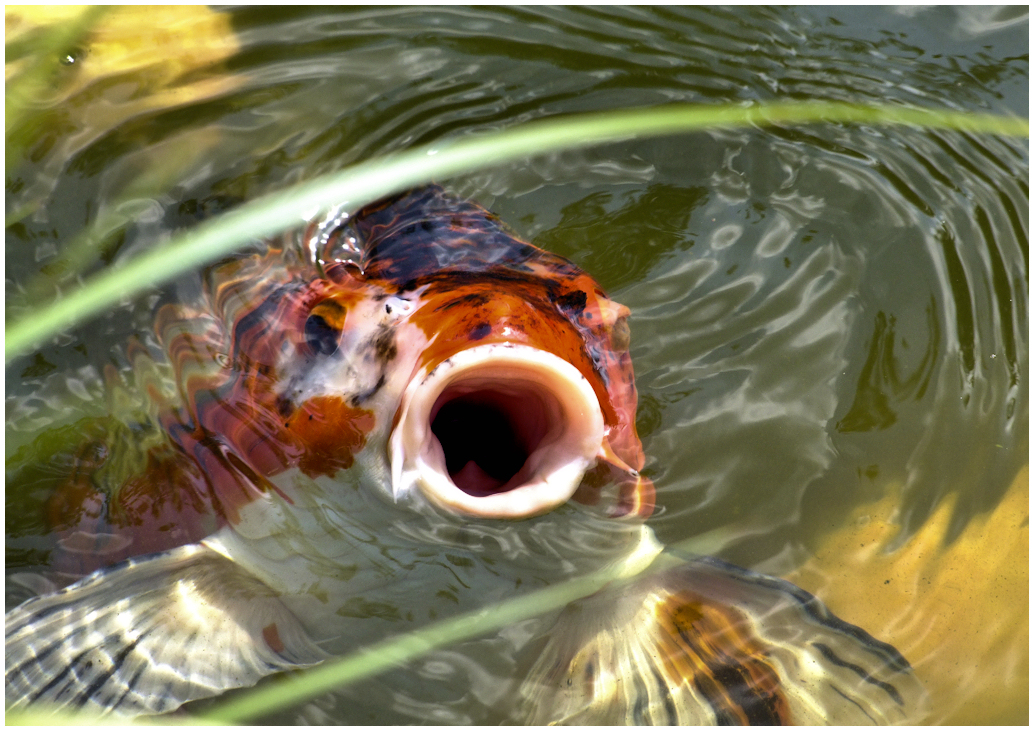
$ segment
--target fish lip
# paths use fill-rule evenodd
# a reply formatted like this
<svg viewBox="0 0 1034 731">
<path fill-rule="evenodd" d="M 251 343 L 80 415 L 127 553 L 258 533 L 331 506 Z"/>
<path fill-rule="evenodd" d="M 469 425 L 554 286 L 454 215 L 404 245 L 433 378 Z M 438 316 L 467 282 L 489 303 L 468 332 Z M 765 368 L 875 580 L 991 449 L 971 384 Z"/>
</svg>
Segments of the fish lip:
<svg viewBox="0 0 1034 731">
<path fill-rule="evenodd" d="M 490 518 L 524 518 L 545 513 L 568 501 L 603 450 L 607 430 L 595 390 L 577 368 L 552 353 L 521 344 L 495 343 L 472 347 L 453 355 L 429 371 L 421 368 L 403 392 L 397 423 L 389 439 L 393 497 L 398 501 L 417 491 L 441 508 L 456 514 Z M 431 426 L 444 393 L 464 395 L 486 391 L 505 394 L 502 399 L 521 404 L 520 411 L 532 412 L 544 424 L 535 428 L 538 436 L 521 469 L 496 492 L 476 495 L 459 487 L 447 470 L 444 451 Z"/>
</svg>

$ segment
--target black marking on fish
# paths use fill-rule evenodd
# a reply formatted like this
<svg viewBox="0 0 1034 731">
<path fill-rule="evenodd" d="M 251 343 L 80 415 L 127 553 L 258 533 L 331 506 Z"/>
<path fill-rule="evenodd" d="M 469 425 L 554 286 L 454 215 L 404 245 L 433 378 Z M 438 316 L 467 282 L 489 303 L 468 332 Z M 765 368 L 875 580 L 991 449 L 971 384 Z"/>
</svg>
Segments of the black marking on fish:
<svg viewBox="0 0 1034 731">
<path fill-rule="evenodd" d="M 849 702 L 859 709 L 873 724 L 877 723 L 876 719 L 866 710 L 864 706 L 854 699 L 850 697 L 834 685 L 830 685 L 830 688 L 838 695 L 845 700 Z"/>
<path fill-rule="evenodd" d="M 398 350 L 395 339 L 395 333 L 393 329 L 383 324 L 378 330 L 374 338 L 373 345 L 376 358 L 380 361 L 383 367 L 396 358 L 398 354 Z"/>
<path fill-rule="evenodd" d="M 276 406 L 277 412 L 281 417 L 288 418 L 294 411 L 294 405 L 291 400 L 283 396 L 279 396 L 276 400 Z M 287 425 L 285 422 L 285 428 Z"/>
<path fill-rule="evenodd" d="M 64 638 L 58 640 L 10 670 L 9 673 L 16 673 L 28 678 L 29 674 L 27 671 L 30 666 L 40 664 L 52 653 L 61 648 Z M 34 621 L 41 617 L 47 616 L 50 612 L 31 615 L 26 623 Z M 13 633 L 14 630 L 7 629 L 9 633 Z"/>
<path fill-rule="evenodd" d="M 815 642 L 811 644 L 817 648 L 822 655 L 834 665 L 848 669 L 855 673 L 862 680 L 878 687 L 885 691 L 895 702 L 899 706 L 903 706 L 904 702 L 898 690 L 891 684 L 873 677 L 865 671 L 865 669 L 855 664 L 844 661 L 835 654 L 832 649 L 822 643 Z"/>
<path fill-rule="evenodd" d="M 147 668 L 146 663 L 143 663 L 126 683 L 126 689 L 119 698 L 113 707 L 115 709 L 121 707 L 131 693 L 135 692 L 136 687 L 142 675 L 146 672 Z"/>
<path fill-rule="evenodd" d="M 437 308 L 437 311 L 445 311 L 460 306 L 478 307 L 486 304 L 490 301 L 490 297 L 487 293 L 479 292 L 465 294 Z"/>
<path fill-rule="evenodd" d="M 88 700 L 104 686 L 121 668 L 123 664 L 130 654 L 134 651 L 142 636 L 129 644 L 113 658 L 112 667 L 108 672 L 102 674 L 76 698 L 76 705 L 80 708 L 84 706 Z"/>
<path fill-rule="evenodd" d="M 678 713 L 673 701 L 671 694 L 666 682 L 658 671 L 655 665 L 651 664 L 649 668 L 655 679 L 657 687 L 663 700 L 665 715 L 665 721 L 663 725 L 674 726 L 679 725 Z"/>
<path fill-rule="evenodd" d="M 374 396 L 385 384 L 387 380 L 386 374 L 382 372 L 377 382 L 370 388 L 365 391 L 350 396 L 348 400 L 349 405 L 353 407 L 357 407 Z"/>
<path fill-rule="evenodd" d="M 492 332 L 492 327 L 490 323 L 483 322 L 475 326 L 471 331 L 468 338 L 473 341 L 481 340 Z"/>
<path fill-rule="evenodd" d="M 609 388 L 611 380 L 607 368 L 603 367 L 604 359 L 604 354 L 597 343 L 589 340 L 585 340 L 583 349 L 589 357 L 595 373 L 601 380 L 605 388 Z"/>
<path fill-rule="evenodd" d="M 305 320 L 304 331 L 306 342 L 314 354 L 321 355 L 330 355 L 337 351 L 339 344 L 340 332 L 332 326 L 320 315 L 312 314 Z"/>
<path fill-rule="evenodd" d="M 8 635 L 19 630 L 33 621 L 37 619 L 44 619 L 64 609 L 58 605 L 54 605 L 47 609 L 41 610 L 37 610 L 35 614 L 28 618 L 22 623 L 18 625 L 4 627 Z M 34 597 L 26 601 L 22 606 L 29 607 L 41 602 L 45 596 L 58 596 L 68 592 L 69 587 L 65 587 L 52 594 Z"/>
<path fill-rule="evenodd" d="M 635 688 L 635 701 L 632 710 L 632 719 L 635 725 L 640 726 L 647 725 L 651 722 L 647 714 L 646 701 L 648 698 L 648 692 L 644 682 L 638 673 L 632 673 L 624 679 L 627 681 L 630 678 Z"/>
<path fill-rule="evenodd" d="M 498 266 L 527 269 L 525 262 L 541 255 L 538 250 L 513 236 L 497 217 L 475 203 L 448 193 L 437 185 L 418 188 L 367 206 L 356 213 L 352 220 L 358 238 L 363 244 L 367 274 L 371 276 L 400 282 L 448 269 L 479 271 Z"/>
<path fill-rule="evenodd" d="M 30 696 L 30 701 L 36 701 L 64 680 L 73 670 L 78 663 L 88 654 L 94 651 L 94 648 L 87 648 L 81 652 L 43 687 Z"/>
<path fill-rule="evenodd" d="M 678 554 L 700 563 L 707 564 L 721 571 L 734 575 L 743 580 L 781 593 L 793 599 L 809 617 L 818 623 L 854 638 L 870 652 L 881 659 L 888 666 L 898 673 L 907 673 L 912 670 L 911 666 L 901 653 L 892 646 L 876 639 L 866 631 L 835 616 L 813 595 L 789 582 L 757 573 L 712 557 L 699 557 L 674 551 Z"/>
<path fill-rule="evenodd" d="M 247 340 L 247 333 L 256 327 L 263 331 L 268 329 L 271 318 L 281 306 L 281 301 L 288 295 L 301 290 L 307 283 L 298 282 L 284 285 L 276 289 L 251 311 L 240 317 L 234 328 L 234 356 L 238 355 L 241 342 Z M 235 356 L 234 362 L 239 362 Z"/>
<path fill-rule="evenodd" d="M 583 312 L 587 303 L 587 294 L 582 290 L 575 290 L 562 295 L 551 297 L 554 303 L 568 316 L 579 317 Z"/>
<path fill-rule="evenodd" d="M 751 679 L 742 666 L 725 666 L 728 674 L 720 680 L 725 686 L 734 704 L 741 708 L 751 725 L 781 725 L 782 721 L 776 705 L 776 698 L 753 688 Z"/>
<path fill-rule="evenodd" d="M 728 666 L 715 668 L 708 666 L 709 673 L 696 673 L 693 677 L 693 685 L 711 708 L 714 713 L 717 725 L 737 725 L 738 721 L 722 698 L 722 690 L 736 680 L 743 681 L 738 674 L 729 678 Z M 678 632 L 688 647 L 693 648 L 696 644 L 693 637 L 680 628 Z"/>
</svg>

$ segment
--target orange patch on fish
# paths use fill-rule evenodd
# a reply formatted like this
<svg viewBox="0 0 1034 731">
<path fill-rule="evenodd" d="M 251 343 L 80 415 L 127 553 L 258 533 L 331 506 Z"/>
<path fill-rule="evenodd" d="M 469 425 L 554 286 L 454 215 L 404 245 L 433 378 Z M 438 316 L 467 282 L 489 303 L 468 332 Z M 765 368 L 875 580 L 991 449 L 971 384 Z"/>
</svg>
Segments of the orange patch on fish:
<svg viewBox="0 0 1034 731">
<path fill-rule="evenodd" d="M 664 644 L 656 649 L 667 670 L 667 678 L 680 678 L 693 685 L 712 707 L 720 724 L 782 725 L 790 722 L 788 703 L 781 693 L 779 675 L 767 659 L 764 647 L 750 632 L 751 625 L 747 617 L 734 608 L 696 600 L 690 595 L 675 593 L 656 607 L 656 619 L 664 629 Z"/>
<path fill-rule="evenodd" d="M 376 418 L 371 411 L 349 406 L 344 399 L 335 397 L 316 397 L 308 401 L 284 423 L 285 429 L 291 438 L 297 439 L 302 451 L 298 461 L 299 468 L 310 477 L 318 475 L 332 476 L 340 469 L 348 469 L 353 463 L 355 454 L 365 446 L 367 434 L 376 426 Z"/>
<path fill-rule="evenodd" d="M 267 645 L 276 653 L 284 653 L 285 647 L 279 635 L 278 628 L 274 622 L 262 628 L 262 636 Z"/>
<path fill-rule="evenodd" d="M 470 285 L 458 290 L 452 289 L 431 295 L 424 306 L 413 316 L 413 322 L 422 328 L 432 342 L 422 355 L 420 365 L 430 370 L 457 352 L 469 348 L 472 341 L 482 344 L 497 343 L 521 343 L 550 352 L 578 368 L 590 381 L 597 380 L 592 364 L 582 346 L 581 337 L 569 321 L 554 310 L 546 309 L 537 301 L 542 296 L 523 287 L 501 292 L 499 286 L 490 281 Z M 601 386 L 599 395 L 607 395 Z"/>
</svg>

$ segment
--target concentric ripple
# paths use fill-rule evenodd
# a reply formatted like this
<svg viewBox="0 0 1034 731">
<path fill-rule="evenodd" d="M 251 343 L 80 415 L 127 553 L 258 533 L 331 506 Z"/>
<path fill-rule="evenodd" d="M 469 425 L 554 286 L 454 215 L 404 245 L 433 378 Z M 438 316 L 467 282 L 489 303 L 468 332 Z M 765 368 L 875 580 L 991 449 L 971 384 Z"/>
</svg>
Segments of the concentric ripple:
<svg viewBox="0 0 1034 731">
<path fill-rule="evenodd" d="M 639 425 L 659 503 L 652 526 L 665 544 L 693 540 L 697 550 L 773 575 L 786 574 L 807 559 L 811 545 L 857 507 L 900 489 L 901 541 L 918 532 L 949 496 L 955 500 L 949 539 L 996 505 L 1028 457 L 1029 151 L 1027 143 L 946 130 L 819 126 L 702 133 L 553 155 L 448 182 L 491 208 L 524 238 L 574 260 L 631 310 L 632 351 L 640 396 Z M 267 192 L 391 151 L 560 114 L 678 102 L 713 104 L 818 99 L 1027 114 L 1028 28 L 1024 9 L 710 8 L 703 7 L 353 8 L 258 6 L 177 19 L 209 49 L 163 67 L 95 36 L 69 57 L 52 94 L 10 135 L 8 147 L 6 276 L 8 316 L 17 316 L 78 282 L 82 274 L 116 265 L 185 226 Z M 7 570 L 47 566 L 50 540 L 38 509 L 86 426 L 113 409 L 146 440 L 151 413 L 140 386 L 167 387 L 164 370 L 134 368 L 132 352 L 158 349 L 148 332 L 155 304 L 197 285 L 189 279 L 133 301 L 7 367 Z M 542 627 L 531 624 L 428 656 L 417 664 L 285 712 L 269 722 L 372 723 L 489 723 L 505 721 L 520 652 Z M 445 602 L 486 577 L 501 585 L 486 552 L 529 557 L 529 568 L 508 591 L 540 586 L 560 560 L 574 573 L 619 531 L 570 512 L 519 526 L 399 525 L 361 541 L 402 579 L 422 569 L 444 578 L 437 599 Z M 356 602 L 355 613 L 403 631 L 410 606 Z M 443 549 L 431 557 L 400 550 L 414 531 Z M 122 383 L 107 404 L 103 382 Z M 163 63 L 177 48 L 158 46 Z"/>
</svg>

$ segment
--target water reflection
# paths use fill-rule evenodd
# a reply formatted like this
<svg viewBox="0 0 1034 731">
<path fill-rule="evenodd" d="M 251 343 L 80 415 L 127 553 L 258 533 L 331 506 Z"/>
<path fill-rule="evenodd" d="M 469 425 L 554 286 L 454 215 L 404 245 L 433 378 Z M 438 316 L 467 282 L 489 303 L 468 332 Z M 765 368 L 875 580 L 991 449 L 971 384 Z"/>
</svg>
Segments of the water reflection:
<svg viewBox="0 0 1034 731">
<path fill-rule="evenodd" d="M 1023 143 L 953 132 L 819 126 L 713 133 L 633 142 L 534 160 L 452 182 L 543 247 L 573 258 L 632 310 L 632 349 L 641 397 L 638 420 L 661 505 L 653 527 L 667 543 L 706 535 L 707 549 L 732 562 L 782 576 L 806 563 L 854 514 L 891 494 L 897 547 L 935 527 L 948 544 L 995 510 L 1028 457 L 1028 147 Z M 151 67 L 90 70 L 105 52 L 100 42 L 68 70 L 76 78 L 17 133 L 8 154 L 8 211 L 22 214 L 6 235 L 8 313 L 33 307 L 21 288 L 42 271 L 50 294 L 76 283 L 76 269 L 59 258 L 88 221 L 97 222 L 85 245 L 87 270 L 119 262 L 209 212 L 380 153 L 554 114 L 676 101 L 716 102 L 822 98 L 1027 113 L 1027 16 L 1008 9 L 705 8 L 353 9 L 256 7 L 214 14 L 216 32 L 205 43 L 219 52 L 157 85 Z M 168 374 L 134 374 L 125 340 L 151 329 L 157 290 L 8 367 L 7 427 L 8 472 L 8 568 L 47 566 L 53 541 L 38 509 L 86 419 L 107 414 L 104 367 L 120 372 L 129 393 Z M 495 708 L 516 673 L 512 649 L 538 629 L 523 627 L 452 650 L 283 716 L 282 720 L 386 722 L 502 720 Z M 510 556 L 523 551 L 516 532 L 473 537 Z M 463 530 L 438 527 L 418 539 L 452 547 Z M 562 544 L 563 555 L 588 554 L 599 545 L 586 535 Z M 991 657 L 964 657 L 973 673 L 994 672 Z M 966 610 L 977 615 L 994 611 L 981 597 L 969 597 Z M 354 608 L 389 621 L 397 606 Z M 812 577 L 816 592 L 837 577 Z M 444 557 L 433 572 L 456 570 Z"/>
<path fill-rule="evenodd" d="M 940 343 L 940 333 L 932 304 L 927 308 L 928 334 L 920 354 L 921 358 L 912 371 L 899 372 L 899 359 L 895 358 L 894 345 L 900 342 L 900 349 L 912 351 L 916 344 L 898 336 L 895 330 L 896 320 L 881 311 L 877 313 L 871 345 L 859 379 L 855 399 L 848 412 L 835 426 L 842 433 L 890 428 L 898 419 L 891 401 L 921 400 L 929 386 Z"/>
</svg>

